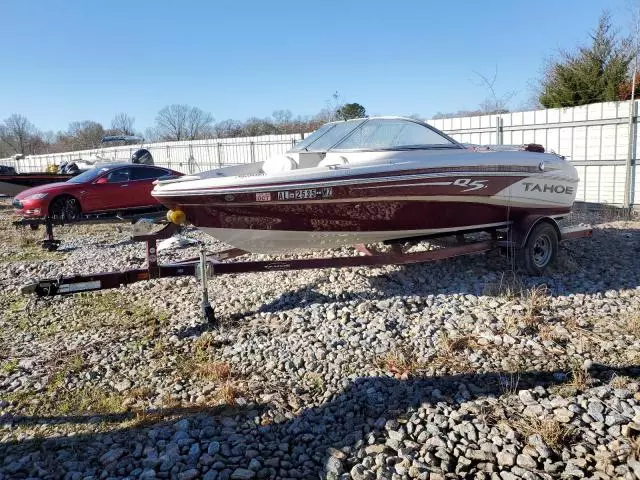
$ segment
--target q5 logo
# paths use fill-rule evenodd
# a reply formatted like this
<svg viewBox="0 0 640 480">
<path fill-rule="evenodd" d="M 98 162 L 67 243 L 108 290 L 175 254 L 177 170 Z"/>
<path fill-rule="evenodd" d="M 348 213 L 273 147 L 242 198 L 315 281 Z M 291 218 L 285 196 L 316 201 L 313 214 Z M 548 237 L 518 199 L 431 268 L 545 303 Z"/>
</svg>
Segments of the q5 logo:
<svg viewBox="0 0 640 480">
<path fill-rule="evenodd" d="M 461 187 L 467 187 L 463 192 L 473 191 L 485 188 L 487 187 L 486 183 L 489 180 L 473 180 L 466 178 L 461 178 L 454 181 L 453 185 Z"/>
</svg>

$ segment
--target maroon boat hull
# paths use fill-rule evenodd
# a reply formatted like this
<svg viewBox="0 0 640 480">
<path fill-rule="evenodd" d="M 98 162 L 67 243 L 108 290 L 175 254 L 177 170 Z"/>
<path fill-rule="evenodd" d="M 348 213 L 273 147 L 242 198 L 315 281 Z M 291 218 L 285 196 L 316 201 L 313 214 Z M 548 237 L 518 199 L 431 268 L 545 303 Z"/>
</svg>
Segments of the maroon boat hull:
<svg viewBox="0 0 640 480">
<path fill-rule="evenodd" d="M 515 220 L 528 213 L 548 215 L 561 215 L 569 212 L 570 208 L 529 208 L 515 207 L 504 202 L 490 203 L 489 198 L 526 176 L 495 176 L 480 189 L 461 186 L 459 177 L 440 177 L 437 184 L 408 180 L 305 189 L 274 185 L 272 189 L 249 193 L 185 194 L 181 196 L 156 197 L 170 209 L 183 211 L 188 221 L 197 227 L 217 229 L 344 232 L 367 231 L 401 231 L 443 229 L 463 229 L 470 226 L 504 223 Z"/>
<path fill-rule="evenodd" d="M 59 182 L 63 182 L 73 177 L 73 175 L 69 174 L 22 173 L 20 174 L 0 175 L 0 195 L 14 196 L 27 189 L 51 183 Z"/>
</svg>

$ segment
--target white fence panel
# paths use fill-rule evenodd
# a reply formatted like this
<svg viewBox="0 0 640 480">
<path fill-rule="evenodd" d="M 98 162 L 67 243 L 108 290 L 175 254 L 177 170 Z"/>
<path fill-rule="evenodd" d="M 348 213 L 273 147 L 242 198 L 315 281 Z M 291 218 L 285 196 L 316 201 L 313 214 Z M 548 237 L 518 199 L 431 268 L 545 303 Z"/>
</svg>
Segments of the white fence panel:
<svg viewBox="0 0 640 480">
<path fill-rule="evenodd" d="M 581 180 L 578 190 L 577 199 L 582 201 L 617 204 L 623 204 L 625 195 L 626 163 L 629 141 L 629 111 L 631 101 L 600 103 L 571 108 L 551 109 L 461 118 L 429 120 L 427 121 L 462 143 L 494 144 L 499 143 L 516 145 L 528 143 L 539 143 L 549 150 L 564 156 L 576 166 Z M 636 128 L 634 158 L 640 137 Z M 639 181 L 636 174 L 634 178 L 636 192 Z"/>
<path fill-rule="evenodd" d="M 618 204 L 624 203 L 627 159 L 629 143 L 629 127 L 628 118 L 631 102 L 606 102 L 571 108 L 551 109 L 480 116 L 426 120 L 431 124 L 461 142 L 479 144 L 509 144 L 540 143 L 547 149 L 567 157 L 577 168 L 581 181 L 576 199 L 583 201 Z M 186 173 L 193 173 L 228 165 L 260 161 L 288 151 L 304 134 L 292 134 L 191 141 L 151 143 L 143 145 L 152 153 L 155 163 Z M 49 165 L 85 158 L 95 154 L 126 161 L 139 146 L 126 146 L 71 152 L 32 156 L 16 161 L 12 159 L 0 159 L 0 164 L 12 165 L 20 172 L 42 171 Z M 633 154 L 636 158 L 640 135 L 635 128 Z M 640 182 L 639 175 L 633 175 L 632 200 Z"/>
</svg>

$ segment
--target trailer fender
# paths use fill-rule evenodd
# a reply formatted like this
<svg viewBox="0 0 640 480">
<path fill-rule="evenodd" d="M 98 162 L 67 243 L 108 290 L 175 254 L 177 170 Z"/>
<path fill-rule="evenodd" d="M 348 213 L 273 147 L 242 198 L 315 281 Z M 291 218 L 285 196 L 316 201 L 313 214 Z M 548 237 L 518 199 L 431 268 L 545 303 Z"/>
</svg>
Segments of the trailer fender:
<svg viewBox="0 0 640 480">
<path fill-rule="evenodd" d="M 514 243 L 518 247 L 523 247 L 525 246 L 531 232 L 539 223 L 548 223 L 553 226 L 558 238 L 558 242 L 562 240 L 561 230 L 556 220 L 548 216 L 534 215 L 527 215 L 520 220 L 515 222 L 509 232 L 509 240 Z"/>
</svg>

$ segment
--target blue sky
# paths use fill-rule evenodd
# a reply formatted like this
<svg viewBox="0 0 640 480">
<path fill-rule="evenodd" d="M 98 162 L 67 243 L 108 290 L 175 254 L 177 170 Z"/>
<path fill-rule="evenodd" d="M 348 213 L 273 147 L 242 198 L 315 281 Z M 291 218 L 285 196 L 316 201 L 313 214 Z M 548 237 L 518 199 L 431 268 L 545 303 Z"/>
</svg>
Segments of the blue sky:
<svg viewBox="0 0 640 480">
<path fill-rule="evenodd" d="M 247 1 L 45 0 L 4 1 L 0 39 L 3 49 L 0 76 L 0 120 L 14 113 L 24 114 L 43 131 L 65 129 L 72 120 L 97 120 L 108 126 L 114 114 L 124 111 L 136 118 L 135 127 L 142 131 L 153 124 L 157 111 L 172 102 L 193 105 L 212 113 L 217 120 L 268 116 L 276 109 L 290 109 L 294 115 L 311 115 L 323 108 L 333 92 L 338 91 L 343 100 L 362 103 L 370 114 L 419 114 L 426 118 L 437 112 L 476 108 L 486 96 L 486 89 L 476 85 L 475 70 L 491 77 L 497 67 L 497 93 L 516 91 L 510 106 L 515 109 L 531 98 L 530 82 L 539 77 L 545 59 L 561 48 L 569 48 L 586 41 L 588 32 L 595 27 L 602 9 L 608 8 L 621 31 L 628 31 L 631 0 L 505 0 L 463 1 L 403 0 Z"/>
</svg>

